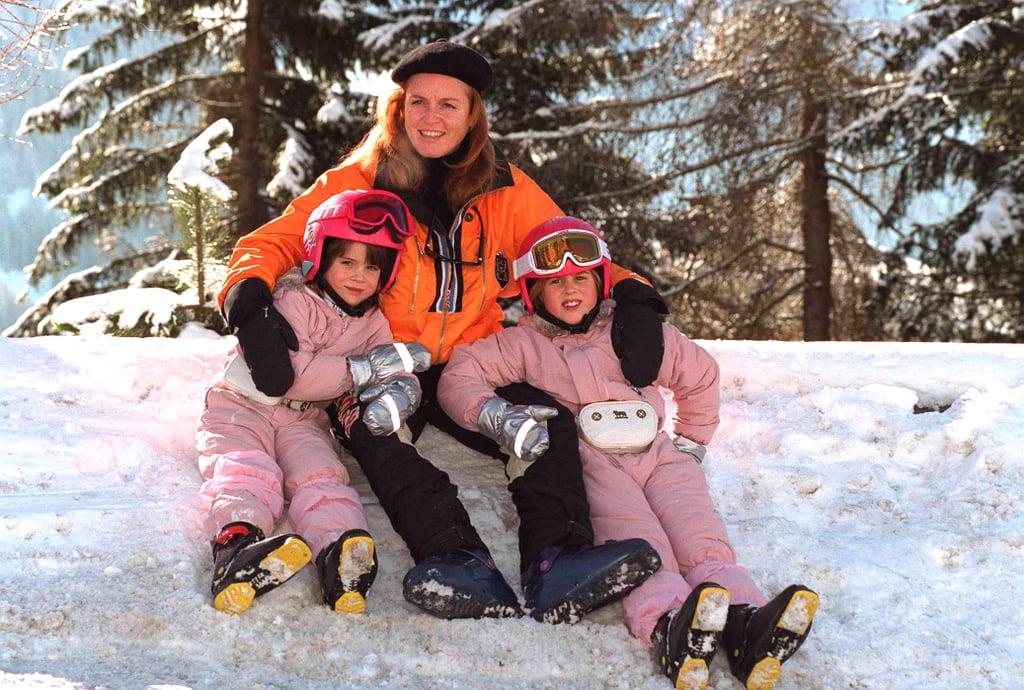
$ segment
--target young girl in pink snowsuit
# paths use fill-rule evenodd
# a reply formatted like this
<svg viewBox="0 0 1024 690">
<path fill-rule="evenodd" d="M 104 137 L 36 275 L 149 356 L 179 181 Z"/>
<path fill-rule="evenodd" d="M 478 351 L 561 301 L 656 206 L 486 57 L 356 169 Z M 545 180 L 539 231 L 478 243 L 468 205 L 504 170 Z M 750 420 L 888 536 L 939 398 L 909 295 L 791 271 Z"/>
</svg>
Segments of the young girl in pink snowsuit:
<svg viewBox="0 0 1024 690">
<path fill-rule="evenodd" d="M 290 359 L 297 376 L 283 398 L 269 398 L 256 389 L 242 355 L 235 349 L 223 373 L 207 391 L 205 408 L 198 422 L 197 445 L 203 482 L 201 496 L 208 507 L 207 528 L 212 532 L 215 567 L 212 589 L 216 609 L 240 614 L 259 596 L 288 580 L 316 555 L 324 602 L 334 610 L 352 613 L 365 612 L 365 597 L 377 571 L 376 552 L 359 495 L 350 485 L 325 408 L 344 394 L 355 393 L 363 404 L 363 419 L 377 435 L 394 432 L 419 403 L 419 384 L 412 371 L 429 367 L 429 354 L 419 344 L 395 344 L 387 320 L 377 306 L 378 294 L 390 288 L 402 243 L 412 226 L 404 203 L 389 192 L 355 190 L 332 196 L 311 214 L 304 236 L 304 263 L 278 281 L 273 303 L 296 331 Z M 286 499 L 290 521 L 297 533 L 269 537 L 282 515 Z"/>
<path fill-rule="evenodd" d="M 678 689 L 704 689 L 708 679 L 708 664 L 721 643 L 727 650 L 731 671 L 749 690 L 774 688 L 784 663 L 805 639 L 818 604 L 817 594 L 800 585 L 792 585 L 769 603 L 736 558 L 723 522 L 715 510 L 700 463 L 719 421 L 719 369 L 712 356 L 673 327 L 664 324 L 665 355 L 657 377 L 650 386 L 635 389 L 623 376 L 610 340 L 614 302 L 609 299 L 609 249 L 596 231 L 580 219 L 559 216 L 540 225 L 525 239 L 514 266 L 528 314 L 514 327 L 454 350 L 437 390 L 444 409 L 465 428 L 502 427 L 512 442 L 511 455 L 543 439 L 546 408 L 513 405 L 495 396 L 495 389 L 521 380 L 544 391 L 577 414 L 585 483 L 597 540 L 639 536 L 656 546 L 663 567 L 623 599 L 626 621 L 633 635 L 652 646 L 660 666 Z"/>
</svg>

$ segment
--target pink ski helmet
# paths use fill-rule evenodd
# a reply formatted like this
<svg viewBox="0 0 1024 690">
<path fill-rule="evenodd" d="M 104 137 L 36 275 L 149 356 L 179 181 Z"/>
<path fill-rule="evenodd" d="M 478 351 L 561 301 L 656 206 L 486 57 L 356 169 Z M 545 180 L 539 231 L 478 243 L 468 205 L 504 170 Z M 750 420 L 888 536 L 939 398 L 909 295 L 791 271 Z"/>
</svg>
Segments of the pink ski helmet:
<svg viewBox="0 0 1024 690">
<path fill-rule="evenodd" d="M 577 218 L 566 216 L 559 216 L 540 224 L 529 233 L 520 246 L 519 255 L 513 266 L 514 276 L 518 283 L 528 313 L 534 313 L 534 307 L 529 296 L 528 280 L 570 275 L 599 268 L 604 300 L 610 296 L 611 282 L 611 259 L 608 247 L 598 232 L 587 223 Z"/>
<path fill-rule="evenodd" d="M 312 281 L 318 274 L 325 239 L 331 237 L 380 246 L 394 251 L 394 259 L 386 269 L 379 292 L 387 291 L 394 282 L 404 240 L 414 232 L 415 221 L 404 202 L 395 194 L 381 190 L 351 190 L 331 196 L 317 207 L 310 215 L 306 225 L 303 242 L 303 261 L 300 270 L 307 281 Z"/>
</svg>

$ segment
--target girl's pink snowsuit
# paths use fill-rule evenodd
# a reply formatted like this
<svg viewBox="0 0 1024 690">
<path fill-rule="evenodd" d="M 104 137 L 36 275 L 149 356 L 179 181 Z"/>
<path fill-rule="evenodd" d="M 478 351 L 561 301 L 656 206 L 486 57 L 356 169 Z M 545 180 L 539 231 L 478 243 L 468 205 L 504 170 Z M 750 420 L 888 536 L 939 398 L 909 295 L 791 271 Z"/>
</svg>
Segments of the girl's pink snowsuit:
<svg viewBox="0 0 1024 690">
<path fill-rule="evenodd" d="M 657 378 L 652 385 L 637 391 L 624 378 L 610 338 L 612 301 L 606 301 L 598 318 L 585 334 L 567 334 L 535 316 L 523 316 L 518 326 L 455 349 L 439 383 L 438 397 L 447 413 L 464 427 L 474 429 L 483 402 L 495 396 L 494 389 L 521 380 L 547 392 L 576 414 L 584 404 L 612 400 L 645 400 L 657 409 L 662 430 L 648 449 L 639 453 L 608 453 L 580 440 L 580 453 L 597 544 L 607 539 L 645 538 L 659 551 L 663 568 L 623 599 L 626 621 L 633 635 L 647 645 L 659 617 L 682 604 L 696 584 L 712 580 L 730 591 L 732 604 L 764 605 L 765 599 L 744 568 L 738 565 L 723 522 L 713 505 L 703 471 L 692 456 L 675 448 L 673 437 L 680 435 L 706 446 L 719 423 L 719 369 L 712 356 L 673 327 L 664 325 L 665 355 Z"/>
<path fill-rule="evenodd" d="M 278 280 L 274 304 L 294 329 L 300 348 L 290 355 L 296 378 L 281 404 L 258 401 L 263 397 L 248 380 L 239 385 L 233 375 L 228 381 L 223 374 L 207 391 L 205 408 L 198 422 L 196 446 L 200 453 L 198 464 L 204 480 L 200 494 L 209 508 L 207 529 L 211 534 L 227 523 L 239 521 L 253 523 L 270 536 L 282 515 L 285 499 L 290 501 L 288 514 L 294 530 L 308 542 L 314 555 L 349 529 L 368 529 L 365 513 L 358 493 L 349 486 L 349 476 L 340 459 L 338 442 L 333 437 L 324 407 L 353 388 L 347 356 L 364 354 L 376 345 L 394 342 L 388 322 L 378 308 L 370 308 L 358 319 L 340 313 L 306 287 L 297 269 Z M 225 369 L 226 375 L 233 359 L 241 357 L 236 347 Z M 302 410 L 300 401 L 313 403 Z"/>
</svg>

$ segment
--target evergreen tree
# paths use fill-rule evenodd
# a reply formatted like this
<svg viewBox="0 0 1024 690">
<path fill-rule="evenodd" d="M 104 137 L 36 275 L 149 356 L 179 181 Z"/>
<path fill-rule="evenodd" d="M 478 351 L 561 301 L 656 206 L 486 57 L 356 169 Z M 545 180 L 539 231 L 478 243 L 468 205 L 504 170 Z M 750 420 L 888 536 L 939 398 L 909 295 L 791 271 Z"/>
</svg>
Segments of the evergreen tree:
<svg viewBox="0 0 1024 690">
<path fill-rule="evenodd" d="M 633 159 L 609 152 L 599 132 L 582 136 L 576 126 L 590 117 L 586 111 L 573 112 L 570 105 L 578 95 L 599 92 L 602 84 L 623 70 L 613 53 L 597 47 L 614 40 L 635 20 L 618 2 L 557 2 L 527 3 L 454 0 L 418 5 L 395 2 L 344 3 L 337 0 L 297 0 L 293 2 L 206 0 L 99 4 L 93 14 L 71 11 L 68 19 L 104 27 L 89 45 L 71 54 L 67 66 L 82 73 L 59 97 L 25 116 L 22 132 L 33 134 L 80 128 L 70 150 L 38 181 L 38 189 L 69 217 L 45 239 L 28 274 L 31 284 L 70 267 L 80 244 L 143 227 L 154 246 L 118 258 L 119 266 L 143 268 L 173 245 L 170 214 L 162 181 L 187 144 L 209 123 L 224 117 L 234 125 L 233 162 L 223 177 L 236 193 L 229 220 L 234 238 L 253 229 L 273 215 L 361 138 L 368 125 L 370 97 L 352 92 L 347 75 L 357 67 L 371 72 L 390 69 L 407 50 L 427 40 L 444 37 L 474 46 L 492 60 L 498 80 L 487 99 L 499 147 L 537 179 L 567 211 L 584 215 L 600 225 L 603 217 L 622 218 L 627 196 L 613 191 L 634 185 L 641 173 Z M 607 193 L 603 203 L 585 201 L 594 192 Z M 80 279 L 77 294 L 89 289 Z M 51 291 L 48 302 L 61 299 Z"/>
<path fill-rule="evenodd" d="M 641 137 L 653 154 L 647 185 L 657 190 L 662 216 L 653 245 L 664 251 L 656 270 L 668 294 L 675 296 L 681 328 L 701 337 L 816 339 L 870 337 L 870 324 L 838 315 L 863 312 L 869 267 L 876 259 L 851 216 L 849 189 L 857 199 L 866 196 L 839 162 L 832 133 L 853 118 L 845 104 L 869 80 L 857 42 L 860 28 L 843 17 L 841 3 L 824 0 L 789 2 L 705 0 L 692 3 L 646 3 L 651 14 L 662 19 L 638 38 L 635 53 L 644 57 L 616 103 L 629 105 L 632 113 L 630 137 Z"/>
<path fill-rule="evenodd" d="M 81 72 L 54 100 L 25 114 L 20 133 L 35 135 L 71 128 L 80 130 L 67 153 L 37 181 L 37 189 L 68 217 L 45 238 L 27 275 L 30 285 L 72 267 L 81 244 L 106 240 L 122 276 L 152 264 L 154 255 L 165 256 L 175 244 L 163 180 L 187 144 L 211 122 L 224 117 L 234 125 L 236 156 L 224 177 L 236 194 L 229 221 L 234 238 L 260 225 L 359 138 L 365 128 L 369 96 L 351 92 L 346 73 L 358 67 L 373 69 L 372 31 L 391 20 L 368 3 L 339 6 L 317 0 L 298 0 L 289 3 L 163 0 L 137 3 L 70 4 L 65 15 L 66 21 L 100 29 L 88 45 L 69 53 L 65 67 Z M 140 230 L 150 238 L 144 249 L 131 248 L 123 237 Z M 109 279 L 96 283 L 95 292 L 110 289 Z M 80 281 L 76 293 L 90 294 L 90 288 Z"/>
<path fill-rule="evenodd" d="M 873 110 L 849 135 L 853 144 L 870 149 L 895 171 L 892 198 L 884 220 L 895 229 L 906 225 L 913 203 L 927 193 L 942 194 L 956 203 L 951 214 L 932 223 L 911 223 L 887 258 L 885 275 L 877 307 L 890 335 L 900 339 L 985 341 L 1020 341 L 1024 336 L 1024 69 L 1024 30 L 1019 3 L 1007 0 L 952 3 L 930 2 L 877 36 L 877 45 L 884 53 L 888 87 L 873 94 Z"/>
<path fill-rule="evenodd" d="M 226 140 L 232 133 L 232 127 L 226 119 L 217 121 L 186 147 L 181 158 L 168 175 L 168 200 L 182 239 L 182 246 L 188 253 L 192 269 L 189 278 L 196 292 L 197 306 L 201 307 L 214 297 L 207 288 L 207 264 L 222 254 L 228 238 L 224 225 L 228 203 L 233 199 L 234 193 L 216 177 L 220 170 L 231 159 L 231 150 Z"/>
</svg>

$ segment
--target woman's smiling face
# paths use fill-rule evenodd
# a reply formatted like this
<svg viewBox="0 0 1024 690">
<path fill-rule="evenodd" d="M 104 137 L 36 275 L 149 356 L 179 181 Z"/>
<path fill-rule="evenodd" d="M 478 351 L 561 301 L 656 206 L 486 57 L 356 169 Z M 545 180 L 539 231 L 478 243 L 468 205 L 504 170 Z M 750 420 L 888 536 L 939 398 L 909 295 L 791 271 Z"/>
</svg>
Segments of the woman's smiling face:
<svg viewBox="0 0 1024 690">
<path fill-rule="evenodd" d="M 423 73 L 414 75 L 405 83 L 404 117 L 406 133 L 417 153 L 425 158 L 441 158 L 455 151 L 462 143 L 470 128 L 471 106 L 471 87 L 456 78 L 440 74 Z"/>
</svg>

